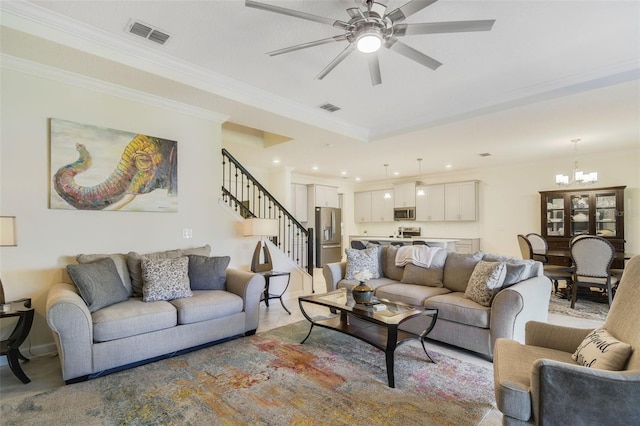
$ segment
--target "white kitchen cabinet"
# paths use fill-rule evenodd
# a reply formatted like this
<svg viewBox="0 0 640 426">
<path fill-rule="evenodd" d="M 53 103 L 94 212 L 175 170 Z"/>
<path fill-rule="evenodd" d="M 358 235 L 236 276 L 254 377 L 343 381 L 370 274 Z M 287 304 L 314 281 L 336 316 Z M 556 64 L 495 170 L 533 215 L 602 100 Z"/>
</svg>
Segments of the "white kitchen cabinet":
<svg viewBox="0 0 640 426">
<path fill-rule="evenodd" d="M 292 198 L 291 207 L 291 212 L 294 216 L 299 222 L 307 222 L 308 218 L 308 196 L 307 185 L 301 184 L 291 184 L 291 194 Z"/>
<path fill-rule="evenodd" d="M 421 221 L 425 222 L 432 221 L 445 221 L 445 192 L 443 183 L 436 185 L 431 185 L 421 186 L 416 189 L 422 189 L 424 193 L 423 195 L 416 195 L 416 221 Z"/>
<path fill-rule="evenodd" d="M 374 191 L 371 191 L 371 222 L 392 222 L 394 219 L 393 215 L 394 203 L 394 190 L 378 190 Z M 384 196 L 388 194 L 388 197 Z"/>
<path fill-rule="evenodd" d="M 478 181 L 470 181 L 465 182 L 448 183 L 444 185 L 445 197 L 445 220 L 450 221 L 473 221 L 478 219 Z"/>
<path fill-rule="evenodd" d="M 338 208 L 338 187 L 333 187 L 321 185 L 310 185 L 310 189 L 312 188 L 315 200 L 315 207 L 331 207 Z"/>
<path fill-rule="evenodd" d="M 455 251 L 461 253 L 477 253 L 480 249 L 480 238 L 467 238 L 465 239 L 460 239 L 456 242 L 456 246 Z"/>
<path fill-rule="evenodd" d="M 394 207 L 416 207 L 416 189 L 415 182 L 406 183 L 398 184 L 394 185 Z"/>
<path fill-rule="evenodd" d="M 354 193 L 354 221 L 357 223 L 371 222 L 372 220 L 371 211 L 372 213 L 372 196 L 370 191 L 366 192 L 360 192 Z"/>
</svg>

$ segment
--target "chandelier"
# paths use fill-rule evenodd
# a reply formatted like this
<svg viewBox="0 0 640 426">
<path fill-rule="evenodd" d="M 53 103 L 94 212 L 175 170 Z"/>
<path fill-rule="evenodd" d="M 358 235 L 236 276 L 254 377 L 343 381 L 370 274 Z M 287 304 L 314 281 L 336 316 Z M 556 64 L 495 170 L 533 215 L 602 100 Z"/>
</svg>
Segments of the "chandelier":
<svg viewBox="0 0 640 426">
<path fill-rule="evenodd" d="M 571 177 L 563 174 L 559 174 L 555 176 L 556 184 L 561 185 L 569 185 L 575 182 L 581 185 L 584 184 L 591 184 L 597 182 L 598 178 L 597 172 L 583 172 L 579 167 L 578 162 L 579 161 L 575 160 L 574 165 L 574 169 Z M 577 158 L 577 143 L 581 141 L 581 139 L 572 139 L 571 142 L 574 143 L 574 151 Z"/>
</svg>

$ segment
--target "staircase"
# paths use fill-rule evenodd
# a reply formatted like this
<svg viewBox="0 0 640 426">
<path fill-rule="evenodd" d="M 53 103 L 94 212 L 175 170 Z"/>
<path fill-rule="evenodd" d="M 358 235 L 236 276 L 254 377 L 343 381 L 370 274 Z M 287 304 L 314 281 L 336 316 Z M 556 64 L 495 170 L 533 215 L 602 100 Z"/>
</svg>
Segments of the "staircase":
<svg viewBox="0 0 640 426">
<path fill-rule="evenodd" d="M 292 260 L 297 266 L 306 271 L 313 277 L 313 228 L 306 229 L 225 149 L 222 149 L 222 198 L 225 203 L 243 218 L 259 218 L 278 219 L 278 236 L 270 238 L 271 242 Z"/>
</svg>

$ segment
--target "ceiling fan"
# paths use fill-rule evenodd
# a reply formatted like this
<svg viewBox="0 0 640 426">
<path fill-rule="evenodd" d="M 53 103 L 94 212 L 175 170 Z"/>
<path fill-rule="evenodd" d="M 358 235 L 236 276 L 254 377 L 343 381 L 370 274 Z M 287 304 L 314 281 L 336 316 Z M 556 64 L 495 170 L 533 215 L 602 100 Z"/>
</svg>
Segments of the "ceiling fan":
<svg viewBox="0 0 640 426">
<path fill-rule="evenodd" d="M 351 53 L 356 49 L 367 55 L 372 85 L 382 84 L 381 75 L 377 52 L 380 47 L 384 47 L 419 63 L 433 70 L 437 69 L 443 63 L 399 41 L 398 36 L 479 31 L 490 31 L 496 20 L 478 20 L 407 24 L 402 22 L 408 17 L 436 2 L 438 0 L 412 0 L 400 7 L 389 12 L 386 5 L 372 0 L 354 0 L 357 7 L 345 9 L 351 19 L 347 21 L 337 20 L 251 0 L 245 0 L 245 6 L 325 24 L 344 30 L 344 34 L 296 45 L 266 53 L 273 56 L 334 42 L 349 41 L 347 47 L 317 75 L 316 79 L 322 79 L 327 75 Z"/>
</svg>

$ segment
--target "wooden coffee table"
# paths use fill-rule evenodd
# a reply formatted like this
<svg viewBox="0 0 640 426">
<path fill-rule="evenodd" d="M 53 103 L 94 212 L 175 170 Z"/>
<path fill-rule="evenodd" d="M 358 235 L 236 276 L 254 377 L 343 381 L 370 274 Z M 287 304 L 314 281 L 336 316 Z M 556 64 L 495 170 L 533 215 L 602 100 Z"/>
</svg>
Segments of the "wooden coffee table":
<svg viewBox="0 0 640 426">
<path fill-rule="evenodd" d="M 425 337 L 433 328 L 436 322 L 438 313 L 438 309 L 427 309 L 421 306 L 408 305 L 383 299 L 375 299 L 387 307 L 383 310 L 376 310 L 372 307 L 355 304 L 350 292 L 345 289 L 340 289 L 324 294 L 312 295 L 299 297 L 299 305 L 302 313 L 311 324 L 310 329 L 302 344 L 308 339 L 314 326 L 317 326 L 337 331 L 357 338 L 385 352 L 388 381 L 388 387 L 395 388 L 394 373 L 394 352 L 399 345 L 410 340 L 420 340 L 424 351 L 430 361 L 434 362 L 427 352 L 424 342 Z M 399 325 L 408 320 L 420 316 L 431 317 L 423 332 L 418 335 L 399 329 Z M 327 307 L 334 311 L 338 311 L 339 315 L 331 318 L 315 319 L 306 313 L 304 304 L 312 304 Z M 351 321 L 351 317 L 355 317 L 365 322 L 365 325 L 359 325 Z"/>
</svg>

